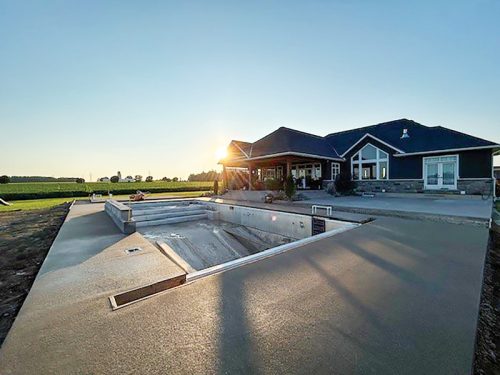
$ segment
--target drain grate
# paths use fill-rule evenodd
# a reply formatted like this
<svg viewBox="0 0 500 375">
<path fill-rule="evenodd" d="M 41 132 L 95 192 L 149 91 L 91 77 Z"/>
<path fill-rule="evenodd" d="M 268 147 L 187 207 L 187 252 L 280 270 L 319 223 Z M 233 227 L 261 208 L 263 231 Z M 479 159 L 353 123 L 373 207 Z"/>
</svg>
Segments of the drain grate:
<svg viewBox="0 0 500 375">
<path fill-rule="evenodd" d="M 134 254 L 138 252 L 141 252 L 142 250 L 142 248 L 138 247 L 133 247 L 135 248 L 130 248 L 125 250 L 126 253 L 129 254 Z"/>
</svg>

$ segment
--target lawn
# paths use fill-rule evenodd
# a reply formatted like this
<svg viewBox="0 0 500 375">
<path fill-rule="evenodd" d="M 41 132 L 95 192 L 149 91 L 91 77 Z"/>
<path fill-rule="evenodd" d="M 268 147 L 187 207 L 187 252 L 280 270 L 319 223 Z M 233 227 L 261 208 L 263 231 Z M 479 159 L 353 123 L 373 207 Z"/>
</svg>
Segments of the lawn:
<svg viewBox="0 0 500 375">
<path fill-rule="evenodd" d="M 173 192 L 196 191 L 205 191 L 210 190 L 213 186 L 213 182 L 173 182 L 156 181 L 152 182 L 114 183 L 93 182 L 80 184 L 71 182 L 65 183 L 52 182 L 44 183 L 18 183 L 0 184 L 0 197 L 8 201 L 15 200 L 54 198 L 88 197 L 91 193 L 106 194 L 109 192 L 115 195 L 135 193 L 137 190 L 148 191 L 152 193 Z"/>
<path fill-rule="evenodd" d="M 48 208 L 59 205 L 63 203 L 70 202 L 75 199 L 78 200 L 84 200 L 89 199 L 86 197 L 78 197 L 74 198 L 52 198 L 27 200 L 10 201 L 11 206 L 4 206 L 0 205 L 0 213 L 4 212 L 20 210 L 31 210 Z M 147 196 L 150 197 L 159 197 L 172 198 L 176 197 L 183 198 L 200 197 L 205 191 L 189 191 L 187 192 L 178 192 L 154 193 Z M 113 195 L 113 199 L 128 199 L 129 195 Z M 106 199 L 106 196 L 102 197 Z"/>
</svg>

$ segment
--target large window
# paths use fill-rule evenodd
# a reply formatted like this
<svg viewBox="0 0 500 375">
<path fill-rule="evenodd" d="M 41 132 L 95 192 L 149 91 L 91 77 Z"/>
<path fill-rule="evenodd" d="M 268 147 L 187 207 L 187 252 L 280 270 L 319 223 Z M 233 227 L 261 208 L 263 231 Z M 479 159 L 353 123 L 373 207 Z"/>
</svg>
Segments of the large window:
<svg viewBox="0 0 500 375">
<path fill-rule="evenodd" d="M 357 153 L 351 158 L 352 172 L 352 178 L 355 180 L 371 180 L 388 179 L 389 158 L 387 153 L 368 143 Z"/>
</svg>

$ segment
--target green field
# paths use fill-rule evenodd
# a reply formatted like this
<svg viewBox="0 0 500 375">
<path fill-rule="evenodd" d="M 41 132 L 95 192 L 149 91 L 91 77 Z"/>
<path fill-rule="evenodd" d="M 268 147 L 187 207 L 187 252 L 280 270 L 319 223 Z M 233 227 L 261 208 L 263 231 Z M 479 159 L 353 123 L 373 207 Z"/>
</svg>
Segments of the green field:
<svg viewBox="0 0 500 375">
<path fill-rule="evenodd" d="M 89 198 L 79 197 L 74 198 L 51 198 L 28 200 L 10 201 L 11 206 L 4 206 L 0 205 L 0 213 L 3 212 L 23 210 L 30 210 L 48 208 L 64 203 L 73 201 L 74 199 L 79 200 L 84 200 Z M 165 198 L 189 198 L 200 197 L 205 191 L 189 191 L 187 192 L 178 192 L 156 193 L 148 195 L 148 197 Z M 128 199 L 128 195 L 114 195 L 113 198 L 118 200 L 123 199 Z"/>
<path fill-rule="evenodd" d="M 41 182 L 35 183 L 18 183 L 0 184 L 0 197 L 7 201 L 16 200 L 24 200 L 50 198 L 59 198 L 86 197 L 93 193 L 100 194 L 106 194 L 109 192 L 114 195 L 135 193 L 137 190 L 148 191 L 152 193 L 175 192 L 198 191 L 206 191 L 211 190 L 213 186 L 213 182 L 173 182 L 153 181 L 155 182 L 111 183 L 92 182 L 80 184 L 76 183 Z"/>
</svg>

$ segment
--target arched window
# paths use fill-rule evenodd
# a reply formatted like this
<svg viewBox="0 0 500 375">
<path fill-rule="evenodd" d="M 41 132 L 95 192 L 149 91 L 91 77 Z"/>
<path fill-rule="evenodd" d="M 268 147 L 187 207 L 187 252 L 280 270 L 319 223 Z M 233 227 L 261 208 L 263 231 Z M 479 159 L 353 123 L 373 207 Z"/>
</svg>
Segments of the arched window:
<svg viewBox="0 0 500 375">
<path fill-rule="evenodd" d="M 351 158 L 352 174 L 353 180 L 373 180 L 388 179 L 389 158 L 387 153 L 369 143 L 368 143 Z"/>
</svg>

